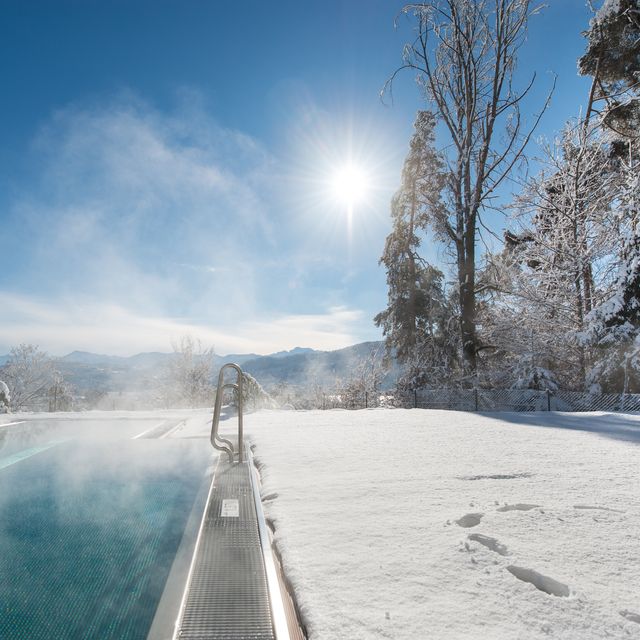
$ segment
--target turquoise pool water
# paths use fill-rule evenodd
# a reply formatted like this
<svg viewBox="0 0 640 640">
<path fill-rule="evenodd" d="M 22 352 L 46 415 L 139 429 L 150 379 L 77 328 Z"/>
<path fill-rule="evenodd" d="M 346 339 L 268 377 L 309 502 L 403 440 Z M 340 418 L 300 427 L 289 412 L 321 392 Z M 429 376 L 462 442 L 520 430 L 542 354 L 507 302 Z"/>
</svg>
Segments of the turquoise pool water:
<svg viewBox="0 0 640 640">
<path fill-rule="evenodd" d="M 0 470 L 0 639 L 5 640 L 59 640 L 68 639 L 129 640 L 146 638 L 195 500 L 207 480 L 206 471 L 211 464 L 211 450 L 203 441 L 113 439 L 109 441 L 73 438 L 46 446 L 46 438 L 29 446 L 43 449 Z"/>
</svg>

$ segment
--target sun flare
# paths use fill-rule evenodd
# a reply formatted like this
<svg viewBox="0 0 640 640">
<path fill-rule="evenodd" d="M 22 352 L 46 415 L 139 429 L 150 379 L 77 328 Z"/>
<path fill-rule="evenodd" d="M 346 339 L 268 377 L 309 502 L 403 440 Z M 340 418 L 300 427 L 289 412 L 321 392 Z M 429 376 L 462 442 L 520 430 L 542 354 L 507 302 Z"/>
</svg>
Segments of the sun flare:
<svg viewBox="0 0 640 640">
<path fill-rule="evenodd" d="M 369 189 L 369 181 L 366 173 L 362 168 L 348 163 L 336 171 L 333 176 L 331 183 L 332 192 L 335 198 L 350 208 L 365 198 Z"/>
</svg>

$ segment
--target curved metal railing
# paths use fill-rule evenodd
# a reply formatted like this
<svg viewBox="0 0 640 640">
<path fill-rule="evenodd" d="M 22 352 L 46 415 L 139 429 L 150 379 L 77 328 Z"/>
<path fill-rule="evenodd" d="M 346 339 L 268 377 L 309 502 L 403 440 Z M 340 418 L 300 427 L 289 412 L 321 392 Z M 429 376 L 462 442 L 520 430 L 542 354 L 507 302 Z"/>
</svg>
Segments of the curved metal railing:
<svg viewBox="0 0 640 640">
<path fill-rule="evenodd" d="M 230 462 L 233 462 L 235 457 L 234 446 L 232 442 L 218 435 L 219 423 L 223 397 L 225 389 L 234 389 L 237 395 L 238 421 L 238 458 L 239 462 L 243 462 L 243 382 L 244 376 L 240 366 L 234 363 L 227 363 L 221 367 L 219 373 L 210 439 L 212 446 L 216 449 L 226 452 L 229 457 Z M 237 373 L 237 379 L 236 383 L 224 383 L 224 373 L 227 368 L 235 369 Z"/>
</svg>

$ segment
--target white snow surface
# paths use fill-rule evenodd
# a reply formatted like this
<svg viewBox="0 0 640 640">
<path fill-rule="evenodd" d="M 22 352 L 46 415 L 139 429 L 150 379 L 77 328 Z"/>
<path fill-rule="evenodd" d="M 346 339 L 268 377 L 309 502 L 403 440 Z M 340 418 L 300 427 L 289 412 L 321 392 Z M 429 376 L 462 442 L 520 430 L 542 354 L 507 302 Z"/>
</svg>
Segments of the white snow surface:
<svg viewBox="0 0 640 640">
<path fill-rule="evenodd" d="M 600 414 L 481 414 L 422 410 L 378 409 L 358 411 L 265 411 L 246 416 L 246 427 L 261 474 L 265 514 L 275 527 L 275 539 L 311 640 L 438 639 L 564 639 L 640 638 L 640 415 Z"/>
</svg>

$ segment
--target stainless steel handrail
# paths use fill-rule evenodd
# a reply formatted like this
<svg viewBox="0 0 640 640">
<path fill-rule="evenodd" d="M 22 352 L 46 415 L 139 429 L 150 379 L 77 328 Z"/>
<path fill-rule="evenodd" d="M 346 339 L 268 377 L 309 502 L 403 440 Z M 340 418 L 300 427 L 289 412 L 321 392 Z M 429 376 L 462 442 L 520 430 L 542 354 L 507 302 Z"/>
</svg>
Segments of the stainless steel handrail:
<svg viewBox="0 0 640 640">
<path fill-rule="evenodd" d="M 238 420 L 238 460 L 243 463 L 243 383 L 244 375 L 240 367 L 234 363 L 227 363 L 221 367 L 219 373 L 210 439 L 212 446 L 216 449 L 226 452 L 229 457 L 230 462 L 234 462 L 234 446 L 232 442 L 218 435 L 219 422 L 223 396 L 225 389 L 235 389 L 237 396 Z M 237 374 L 237 383 L 224 383 L 224 373 L 226 368 L 232 368 L 236 370 Z"/>
</svg>

